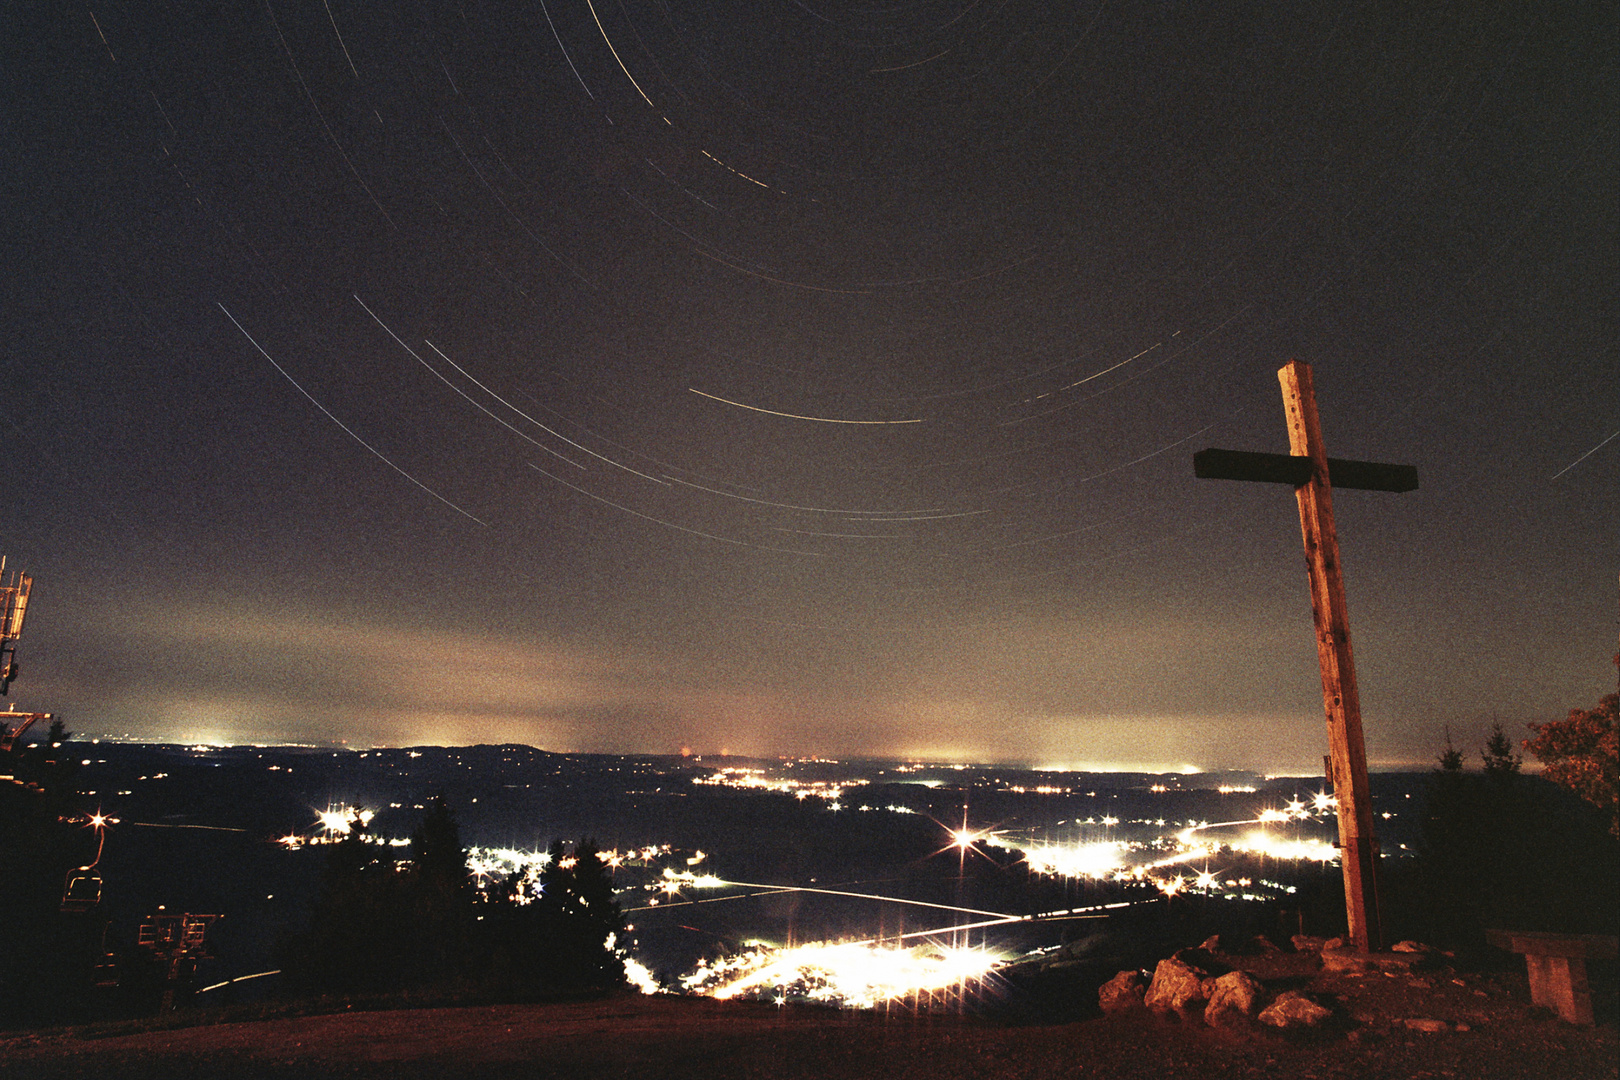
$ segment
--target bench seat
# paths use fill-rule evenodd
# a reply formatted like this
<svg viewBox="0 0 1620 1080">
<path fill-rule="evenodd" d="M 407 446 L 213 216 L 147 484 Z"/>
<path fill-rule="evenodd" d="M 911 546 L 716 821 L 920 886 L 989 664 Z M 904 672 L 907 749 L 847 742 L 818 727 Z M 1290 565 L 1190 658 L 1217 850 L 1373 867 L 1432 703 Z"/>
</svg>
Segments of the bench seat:
<svg viewBox="0 0 1620 1080">
<path fill-rule="evenodd" d="M 1614 960 L 1620 953 L 1620 939 L 1611 935 L 1567 934 L 1547 932 L 1486 930 L 1487 941 L 1498 947 L 1525 956 L 1533 1004 L 1553 1008 L 1566 1022 L 1590 1026 L 1594 1021 L 1586 960 Z"/>
</svg>

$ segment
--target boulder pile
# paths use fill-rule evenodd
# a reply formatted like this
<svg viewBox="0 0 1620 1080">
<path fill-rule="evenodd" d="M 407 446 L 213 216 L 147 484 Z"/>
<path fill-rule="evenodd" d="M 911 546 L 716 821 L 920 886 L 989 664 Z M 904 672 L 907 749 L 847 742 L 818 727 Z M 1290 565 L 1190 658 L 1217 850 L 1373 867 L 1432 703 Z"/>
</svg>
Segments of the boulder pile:
<svg viewBox="0 0 1620 1080">
<path fill-rule="evenodd" d="M 1220 1028 L 1247 1029 L 1258 1023 L 1283 1030 L 1317 1028 L 1332 1016 L 1332 1011 L 1298 990 L 1286 989 L 1273 995 L 1255 975 L 1225 962 L 1216 955 L 1222 943 L 1213 937 L 1197 949 L 1183 949 L 1157 963 L 1150 980 L 1143 971 L 1121 971 L 1099 990 L 1099 1003 L 1105 1014 L 1143 1008 Z M 1281 950 L 1262 937 L 1243 943 L 1244 952 L 1276 953 Z M 1309 942 L 1305 947 L 1315 952 L 1323 943 Z"/>
<path fill-rule="evenodd" d="M 1466 1033 L 1493 1021 L 1492 1003 L 1503 1004 L 1510 993 L 1497 976 L 1456 969 L 1454 955 L 1414 941 L 1402 941 L 1386 951 L 1359 952 L 1341 939 L 1300 936 L 1285 951 L 1262 937 L 1239 940 L 1208 939 L 1199 947 L 1181 949 L 1147 969 L 1122 971 L 1100 988 L 1098 1002 L 1105 1013 L 1116 1014 L 1134 1010 L 1237 1033 L 1269 1031 L 1340 1035 L 1353 1042 Z"/>
</svg>

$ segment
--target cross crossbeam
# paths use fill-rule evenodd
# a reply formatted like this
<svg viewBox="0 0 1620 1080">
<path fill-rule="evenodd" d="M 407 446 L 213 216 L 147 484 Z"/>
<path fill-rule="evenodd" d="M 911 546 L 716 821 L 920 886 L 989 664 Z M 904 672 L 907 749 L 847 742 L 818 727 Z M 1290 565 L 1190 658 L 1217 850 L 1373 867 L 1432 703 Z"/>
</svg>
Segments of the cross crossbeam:
<svg viewBox="0 0 1620 1080">
<path fill-rule="evenodd" d="M 1314 465 L 1309 457 L 1211 448 L 1194 454 L 1194 475 L 1199 478 L 1285 483 L 1297 487 L 1309 482 L 1314 475 Z M 1407 492 L 1419 488 L 1416 467 L 1333 458 L 1327 458 L 1329 481 L 1332 488 L 1397 492 Z"/>
</svg>

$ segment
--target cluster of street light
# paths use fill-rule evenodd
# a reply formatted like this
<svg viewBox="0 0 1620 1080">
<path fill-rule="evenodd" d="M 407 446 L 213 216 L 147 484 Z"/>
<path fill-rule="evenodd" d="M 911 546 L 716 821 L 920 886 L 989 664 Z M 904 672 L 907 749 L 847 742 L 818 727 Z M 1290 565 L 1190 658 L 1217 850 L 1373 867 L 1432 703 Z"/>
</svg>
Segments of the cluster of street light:
<svg viewBox="0 0 1620 1080">
<path fill-rule="evenodd" d="M 1109 814 L 1073 820 L 1083 838 L 1070 842 L 994 829 L 944 826 L 944 851 L 955 850 L 962 861 L 974 853 L 1002 860 L 995 852 L 1009 853 L 1038 875 L 1075 880 L 1152 886 L 1160 899 L 1193 894 L 1239 900 L 1264 900 L 1294 892 L 1295 887 L 1256 872 L 1251 863 L 1334 862 L 1337 847 L 1313 834 L 1336 809 L 1334 797 L 1319 792 L 1309 799 L 1294 798 L 1241 820 L 1168 822 L 1162 818 L 1126 821 Z M 998 926 L 1102 911 L 1149 901 L 1138 899 L 1035 915 L 1015 915 L 937 904 L 923 904 L 952 911 L 957 924 L 893 937 L 851 941 L 778 944 L 755 939 L 736 952 L 702 960 L 674 982 L 680 992 L 725 998 L 746 996 L 769 1000 L 807 1000 L 861 1008 L 902 1001 L 915 1005 L 956 999 L 977 991 L 1010 956 L 987 945 L 964 946 L 964 931 L 992 932 Z M 918 901 L 822 887 L 736 882 L 699 867 L 711 859 L 708 853 L 652 844 L 598 853 L 605 866 L 616 873 L 618 894 L 627 913 L 700 902 L 696 893 L 718 894 L 712 899 L 738 899 L 770 893 L 809 892 L 898 904 Z M 541 874 L 554 856 L 546 850 L 475 847 L 468 849 L 468 866 L 478 886 L 518 878 L 520 895 L 538 895 Z M 835 810 L 844 788 L 865 781 L 783 780 L 751 767 L 726 767 L 693 782 L 819 799 Z M 337 842 L 359 830 L 369 842 L 393 847 L 410 843 L 367 833 L 375 812 L 356 806 L 335 806 L 319 812 L 311 832 L 279 838 L 288 849 Z M 662 988 L 646 966 L 626 952 L 633 983 L 649 993 Z"/>
</svg>

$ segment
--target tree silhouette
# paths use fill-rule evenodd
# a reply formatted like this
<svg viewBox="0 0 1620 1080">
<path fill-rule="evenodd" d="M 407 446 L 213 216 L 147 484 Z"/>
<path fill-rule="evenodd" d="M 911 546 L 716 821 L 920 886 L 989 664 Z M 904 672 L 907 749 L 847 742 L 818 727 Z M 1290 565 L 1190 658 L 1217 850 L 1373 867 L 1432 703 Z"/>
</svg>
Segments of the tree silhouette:
<svg viewBox="0 0 1620 1080">
<path fill-rule="evenodd" d="M 408 928 L 414 940 L 406 944 L 416 968 L 413 981 L 420 983 L 444 983 L 463 975 L 473 919 L 474 890 L 466 852 L 460 844 L 459 827 L 443 798 L 433 799 L 411 839 L 412 860 L 405 877 L 405 898 L 411 910 L 407 913 Z"/>
<path fill-rule="evenodd" d="M 368 841 L 365 824 L 355 815 L 344 838 L 327 849 L 319 896 L 313 905 L 309 929 L 289 944 L 284 964 L 289 984 L 298 991 L 323 993 L 383 992 L 409 986 L 411 973 L 416 966 L 411 955 L 410 908 L 403 868 Z"/>
<path fill-rule="evenodd" d="M 579 987 L 602 988 L 623 982 L 623 961 L 612 948 L 623 929 L 622 915 L 613 895 L 611 876 L 593 839 L 587 839 L 576 844 L 570 856 L 563 856 L 561 843 L 552 844 L 552 857 L 541 877 L 541 908 L 553 912 L 557 930 L 553 944 L 558 966 L 568 981 Z"/>
<path fill-rule="evenodd" d="M 367 839 L 364 824 L 354 817 L 348 835 L 330 848 L 308 930 L 287 945 L 284 963 L 291 989 L 307 993 L 389 993 L 403 990 L 470 991 L 493 997 L 528 999 L 607 989 L 624 982 L 623 958 L 614 947 L 624 928 L 608 869 L 594 841 L 551 845 L 547 865 L 538 875 L 514 874 L 481 893 L 474 885 L 454 816 L 442 800 L 432 801 L 412 836 L 411 860 L 397 863 Z"/>
<path fill-rule="evenodd" d="M 1590 812 L 1548 782 L 1520 774 L 1521 760 L 1498 724 L 1480 750 L 1484 773 L 1467 771 L 1449 736 L 1428 784 L 1415 884 L 1420 895 L 1414 905 L 1415 931 L 1438 943 L 1461 945 L 1482 943 L 1485 928 L 1611 932 L 1615 920 L 1612 901 L 1620 862 L 1613 842 Z"/>
<path fill-rule="evenodd" d="M 1545 778 L 1570 790 L 1603 812 L 1611 835 L 1620 837 L 1620 738 L 1617 734 L 1617 721 L 1620 717 L 1620 694 L 1612 693 L 1602 697 L 1594 709 L 1572 709 L 1566 720 L 1528 725 L 1536 737 L 1523 743 L 1523 747 L 1543 764 Z M 1620 665 L 1620 654 L 1614 660 Z"/>
<path fill-rule="evenodd" d="M 1481 754 L 1486 775 L 1502 785 L 1511 784 L 1511 778 L 1519 774 L 1522 762 L 1522 757 L 1514 753 L 1512 744 L 1502 729 L 1500 722 L 1494 724 L 1492 733 L 1484 743 Z"/>
<path fill-rule="evenodd" d="M 1439 769 L 1431 773 L 1426 787 L 1425 810 L 1419 847 L 1420 863 L 1419 883 L 1424 899 L 1419 918 L 1426 924 L 1423 929 L 1432 938 L 1453 941 L 1478 925 L 1481 903 L 1479 875 L 1480 857 L 1490 830 L 1479 821 L 1478 792 L 1473 778 L 1465 774 L 1463 753 L 1455 748 L 1447 729 L 1445 747 L 1438 759 Z"/>
<path fill-rule="evenodd" d="M 1448 724 L 1445 730 L 1445 748 L 1439 758 L 1440 769 L 1442 773 L 1459 773 L 1463 770 L 1464 759 L 1462 751 L 1455 749 Z"/>
<path fill-rule="evenodd" d="M 611 874 L 593 840 L 583 840 L 570 850 L 559 840 L 549 847 L 547 863 L 537 878 L 513 874 L 493 894 L 482 923 L 487 941 L 487 970 L 490 987 L 500 995 L 527 999 L 611 988 L 624 982 L 623 958 L 614 947 L 623 931 L 623 917 L 613 896 Z"/>
</svg>

